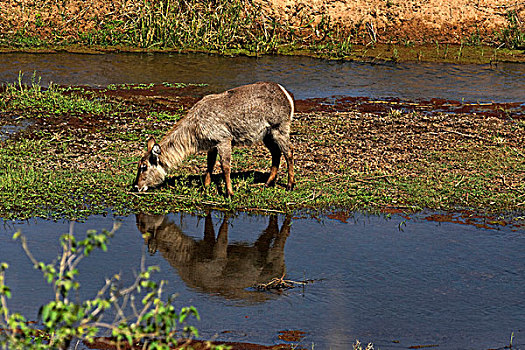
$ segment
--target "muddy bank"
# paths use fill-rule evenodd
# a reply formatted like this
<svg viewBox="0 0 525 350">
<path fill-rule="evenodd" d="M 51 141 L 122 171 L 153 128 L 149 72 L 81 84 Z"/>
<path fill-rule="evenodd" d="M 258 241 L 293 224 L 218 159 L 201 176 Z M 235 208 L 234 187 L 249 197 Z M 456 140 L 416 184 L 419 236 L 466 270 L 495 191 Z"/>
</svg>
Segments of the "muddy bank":
<svg viewBox="0 0 525 350">
<path fill-rule="evenodd" d="M 498 1 L 490 0 L 474 1 L 468 0 L 450 1 L 432 0 L 423 2 L 419 1 L 389 0 L 328 1 L 324 0 L 307 1 L 285 0 L 272 0 L 267 3 L 277 17 L 296 23 L 299 19 L 311 16 L 318 22 L 329 19 L 338 26 L 352 30 L 360 34 L 361 43 L 376 41 L 384 43 L 413 41 L 418 43 L 435 42 L 460 44 L 468 40 L 478 40 L 490 42 L 495 39 L 493 35 L 508 26 L 508 11 L 515 11 L 520 20 L 525 17 L 525 4 L 517 1 Z"/>
<path fill-rule="evenodd" d="M 522 29 L 525 16 L 525 4 L 519 1 L 503 0 L 484 0 L 478 1 L 466 0 L 450 1 L 432 0 L 422 3 L 418 1 L 388 0 L 329 1 L 325 0 L 306 1 L 298 0 L 275 0 L 267 1 L 245 1 L 248 7 L 255 6 L 262 8 L 266 16 L 277 19 L 283 23 L 289 23 L 298 28 L 306 26 L 313 27 L 323 21 L 330 23 L 339 29 L 357 34 L 355 39 L 367 44 L 371 40 L 385 43 L 402 41 L 455 43 L 459 44 L 467 40 L 480 40 L 490 43 L 495 40 L 494 35 L 509 25 L 508 13 L 515 13 Z M 104 27 L 104 23 L 111 23 L 123 30 L 133 16 L 145 10 L 141 1 L 117 0 L 108 1 L 90 0 L 45 1 L 41 0 L 22 1 L 8 0 L 0 4 L 0 24 L 2 34 L 23 30 L 27 33 L 42 36 L 49 36 L 58 30 L 72 37 Z M 218 1 L 216 6 L 224 5 Z"/>
<path fill-rule="evenodd" d="M 328 1 L 252 0 L 171 3 L 164 5 L 153 1 L 123 0 L 102 1 L 98 0 L 82 1 L 77 0 L 57 1 L 34 0 L 21 2 L 11 0 L 0 3 L 0 46 L 4 51 L 23 50 L 53 51 L 58 49 L 76 52 L 132 51 L 137 50 L 150 51 L 207 52 L 231 55 L 248 54 L 302 54 L 341 59 L 365 60 L 491 62 L 500 60 L 523 61 L 525 42 L 525 6 L 522 2 L 487 0 L 479 1 L 463 0 L 452 2 L 433 0 L 426 2 L 391 0 Z M 475 47 L 472 53 L 465 47 Z M 414 45 L 423 45 L 414 51 Z"/>
<path fill-rule="evenodd" d="M 223 346 L 231 350 L 281 350 L 304 349 L 294 344 L 285 344 L 267 345 L 248 343 L 234 342 L 212 341 L 186 340 L 188 341 L 183 340 L 180 342 L 181 346 L 173 348 L 181 350 L 185 349 L 204 350 L 210 349 L 213 346 Z M 131 346 L 128 344 L 121 344 L 118 348 L 111 339 L 99 338 L 90 343 L 84 343 L 89 349 L 108 350 L 120 349 L 124 350 L 139 349 L 143 348 L 143 344 L 138 344 Z"/>
</svg>

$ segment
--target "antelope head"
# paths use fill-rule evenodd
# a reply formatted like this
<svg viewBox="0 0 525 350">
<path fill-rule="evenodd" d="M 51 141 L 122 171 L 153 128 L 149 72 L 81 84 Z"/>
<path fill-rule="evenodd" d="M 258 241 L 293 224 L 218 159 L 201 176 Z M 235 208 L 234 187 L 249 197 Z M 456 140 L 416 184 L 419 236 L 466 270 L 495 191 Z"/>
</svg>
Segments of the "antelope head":
<svg viewBox="0 0 525 350">
<path fill-rule="evenodd" d="M 159 157 L 161 154 L 161 146 L 155 142 L 154 138 L 149 138 L 147 145 L 147 151 L 138 164 L 138 170 L 136 179 L 133 185 L 133 189 L 139 191 L 146 191 L 150 188 L 154 188 L 163 182 L 166 175 L 166 171 L 160 162 Z"/>
</svg>

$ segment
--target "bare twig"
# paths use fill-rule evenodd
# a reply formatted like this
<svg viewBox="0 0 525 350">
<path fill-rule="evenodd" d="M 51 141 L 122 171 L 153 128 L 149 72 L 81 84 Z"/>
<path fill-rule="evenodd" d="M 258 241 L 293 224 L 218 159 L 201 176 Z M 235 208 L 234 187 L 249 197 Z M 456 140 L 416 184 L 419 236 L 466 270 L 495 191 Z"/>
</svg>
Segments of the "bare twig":
<svg viewBox="0 0 525 350">
<path fill-rule="evenodd" d="M 20 237 L 22 245 L 23 248 L 26 254 L 31 261 L 35 267 L 38 267 L 39 263 L 34 257 L 30 251 L 28 247 L 26 238 L 22 235 Z"/>
<path fill-rule="evenodd" d="M 297 285 L 305 285 L 309 283 L 313 283 L 315 280 L 310 280 L 296 281 L 292 280 L 284 279 L 285 275 L 284 275 L 279 278 L 274 278 L 267 283 L 259 284 L 253 287 L 259 290 L 281 290 L 294 288 Z"/>
</svg>

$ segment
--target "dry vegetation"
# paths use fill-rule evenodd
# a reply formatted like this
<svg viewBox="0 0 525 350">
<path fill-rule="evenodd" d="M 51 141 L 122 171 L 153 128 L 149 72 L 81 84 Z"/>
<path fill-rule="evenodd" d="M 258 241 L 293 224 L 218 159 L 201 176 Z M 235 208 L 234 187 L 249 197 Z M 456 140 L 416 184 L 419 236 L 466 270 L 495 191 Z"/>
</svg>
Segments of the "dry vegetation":
<svg viewBox="0 0 525 350">
<path fill-rule="evenodd" d="M 333 57 L 351 56 L 352 45 L 396 44 L 409 47 L 415 44 L 427 44 L 488 45 L 522 50 L 525 46 L 525 4 L 519 1 L 503 0 L 414 1 L 394 0 L 313 1 L 295 0 L 245 0 L 225 1 L 182 0 L 167 2 L 152 0 L 114 0 L 110 1 L 92 0 L 8 0 L 0 2 L 0 46 L 11 48 L 46 48 L 79 46 L 81 51 L 89 47 L 104 47 L 182 50 L 193 50 L 225 53 L 284 53 L 305 50 Z"/>
</svg>

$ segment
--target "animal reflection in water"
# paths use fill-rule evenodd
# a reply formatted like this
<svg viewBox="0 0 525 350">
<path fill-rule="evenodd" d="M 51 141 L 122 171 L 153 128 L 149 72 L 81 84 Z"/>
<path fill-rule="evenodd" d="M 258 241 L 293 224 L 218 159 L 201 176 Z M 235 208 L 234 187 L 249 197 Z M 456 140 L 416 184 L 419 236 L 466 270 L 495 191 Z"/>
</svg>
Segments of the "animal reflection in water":
<svg viewBox="0 0 525 350">
<path fill-rule="evenodd" d="M 198 241 L 184 234 L 180 227 L 167 216 L 157 215 L 138 214 L 136 217 L 137 227 L 143 235 L 151 255 L 158 251 L 178 272 L 180 276 L 188 286 L 208 293 L 221 295 L 230 299 L 247 299 L 253 301 L 262 301 L 268 299 L 268 293 L 257 292 L 245 289 L 260 283 L 265 283 L 276 277 L 282 277 L 285 273 L 284 247 L 290 232 L 291 217 L 287 216 L 279 229 L 277 216 L 270 216 L 268 225 L 253 245 L 242 243 L 228 244 L 228 233 L 230 217 L 225 215 L 216 236 L 211 213 L 205 217 L 204 238 Z"/>
</svg>

